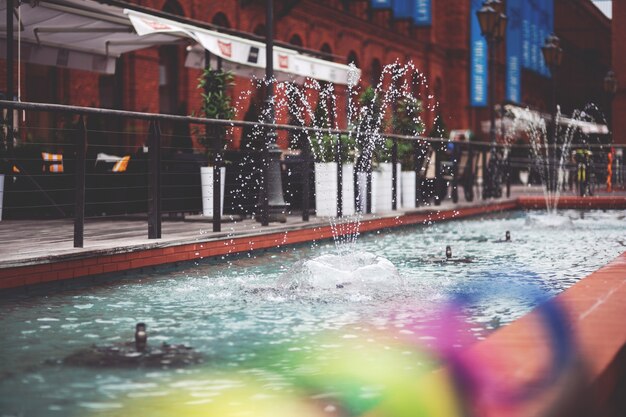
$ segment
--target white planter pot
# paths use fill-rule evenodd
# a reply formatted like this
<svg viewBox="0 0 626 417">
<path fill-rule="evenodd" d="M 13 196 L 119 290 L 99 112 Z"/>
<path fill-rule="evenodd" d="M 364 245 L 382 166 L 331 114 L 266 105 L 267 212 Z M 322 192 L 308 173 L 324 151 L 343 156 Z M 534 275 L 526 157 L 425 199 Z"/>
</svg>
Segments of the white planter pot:
<svg viewBox="0 0 626 417">
<path fill-rule="evenodd" d="M 0 174 L 0 220 L 2 220 L 3 199 L 4 197 L 4 178 L 5 178 L 4 174 Z"/>
<path fill-rule="evenodd" d="M 322 216 L 333 217 L 337 216 L 337 165 L 333 162 L 328 163 L 315 163 L 315 186 L 316 216 Z M 342 187 L 343 215 L 350 215 L 354 214 L 354 193 L 353 176 L 354 168 L 353 164 L 344 164 L 342 169 L 343 177 Z"/>
<path fill-rule="evenodd" d="M 392 211 L 392 163 L 381 163 L 372 173 L 372 200 L 371 213 L 382 213 Z M 397 179 L 396 196 L 395 196 L 398 208 L 400 205 L 400 200 L 402 185 L 401 174 L 401 164 L 397 163 Z"/>
<path fill-rule="evenodd" d="M 201 181 L 202 197 L 203 215 L 211 217 L 213 216 L 213 181 L 214 167 L 200 167 Z M 225 167 L 220 167 L 221 187 L 220 216 L 223 212 L 225 187 Z"/>
<path fill-rule="evenodd" d="M 416 188 L 416 173 L 413 171 L 402 171 L 401 178 L 401 182 L 402 186 L 401 190 L 402 200 L 402 208 L 415 208 Z"/>
</svg>

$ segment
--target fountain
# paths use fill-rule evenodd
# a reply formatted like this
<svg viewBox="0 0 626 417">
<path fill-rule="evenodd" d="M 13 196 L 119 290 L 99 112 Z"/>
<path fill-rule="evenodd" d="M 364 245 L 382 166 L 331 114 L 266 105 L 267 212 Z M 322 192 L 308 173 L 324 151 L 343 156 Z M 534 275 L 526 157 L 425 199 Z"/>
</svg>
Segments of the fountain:
<svg viewBox="0 0 626 417">
<path fill-rule="evenodd" d="M 279 288 L 313 287 L 318 288 L 356 288 L 365 285 L 378 285 L 387 280 L 395 284 L 400 277 L 392 264 L 380 256 L 360 251 L 355 247 L 363 213 L 392 210 L 391 182 L 392 168 L 388 161 L 392 143 L 382 136 L 389 128 L 389 120 L 395 120 L 397 102 L 405 103 L 405 117 L 410 119 L 401 133 L 416 136 L 423 133 L 421 102 L 414 94 L 420 84 L 427 87 L 424 76 L 410 63 L 403 65 L 397 62 L 383 68 L 377 85 L 359 91 L 356 67 L 346 90 L 346 120 L 340 120 L 339 100 L 333 84 L 310 80 L 301 85 L 289 81 L 275 82 L 276 95 L 272 104 L 278 117 L 288 117 L 290 125 L 314 127 L 314 131 L 291 133 L 291 145 L 298 149 L 305 161 L 309 158 L 315 161 L 316 210 L 318 217 L 329 217 L 336 252 L 298 263 L 279 280 Z M 396 173 L 397 182 L 395 200 L 399 208 L 401 200 L 400 163 Z M 245 145 L 262 140 L 264 130 L 260 127 L 252 132 L 254 140 Z M 258 116 L 259 123 L 265 120 L 267 109 L 263 108 Z M 343 126 L 349 127 L 346 134 L 335 133 Z M 337 176 L 342 177 L 342 189 L 338 190 Z M 264 80 L 256 80 L 257 88 L 262 87 Z M 427 110 L 433 111 L 437 104 L 427 106 Z M 250 97 L 250 92 L 241 97 Z M 428 102 L 434 98 L 430 94 Z M 241 189 L 251 188 L 244 185 Z"/>
<path fill-rule="evenodd" d="M 569 170 L 572 162 L 571 148 L 574 142 L 580 143 L 584 147 L 589 143 L 589 135 L 584 132 L 583 127 L 588 122 L 595 123 L 596 119 L 592 115 L 592 110 L 599 111 L 594 105 L 590 104 L 582 110 L 575 110 L 570 118 L 566 118 L 561 115 L 560 109 L 557 109 L 556 122 L 558 126 L 564 126 L 556 130 L 557 136 L 554 141 L 550 142 L 545 119 L 539 113 L 526 109 L 514 106 L 506 106 L 507 113 L 512 120 L 512 126 L 507 135 L 507 143 L 511 143 L 516 135 L 521 132 L 529 138 L 532 164 L 535 171 L 539 174 L 548 215 L 556 216 L 559 201 L 561 194 L 566 188 L 567 183 L 571 174 Z"/>
</svg>

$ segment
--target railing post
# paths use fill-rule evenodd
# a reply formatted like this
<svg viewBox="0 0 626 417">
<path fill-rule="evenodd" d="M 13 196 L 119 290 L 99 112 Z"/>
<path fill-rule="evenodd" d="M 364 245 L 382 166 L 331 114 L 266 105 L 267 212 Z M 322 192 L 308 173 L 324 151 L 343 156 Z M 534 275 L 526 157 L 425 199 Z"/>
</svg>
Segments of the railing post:
<svg viewBox="0 0 626 417">
<path fill-rule="evenodd" d="M 82 248 L 84 245 L 84 228 L 85 206 L 85 165 L 86 155 L 87 133 L 84 116 L 81 116 L 79 122 L 75 146 L 76 146 L 76 153 L 75 192 L 75 203 L 74 226 L 74 248 Z"/>
<path fill-rule="evenodd" d="M 435 205 L 438 206 L 441 204 L 442 200 L 439 195 L 442 193 L 443 181 L 441 169 L 441 146 L 443 145 L 438 141 L 434 143 L 435 149 L 435 158 L 434 165 L 435 163 L 435 168 L 434 193 L 433 200 Z"/>
<path fill-rule="evenodd" d="M 506 162 L 506 197 L 510 199 L 511 189 L 511 162 L 510 160 L 511 156 L 511 152 L 509 151 Z"/>
<path fill-rule="evenodd" d="M 220 152 L 222 144 L 222 137 L 223 130 L 222 126 L 217 126 L 217 128 L 210 130 L 216 133 L 213 140 L 214 153 L 213 170 L 214 170 L 213 177 L 213 232 L 221 232 L 221 209 L 222 211 L 221 202 L 222 197 L 221 194 L 221 181 L 222 183 L 221 173 L 222 157 Z"/>
<path fill-rule="evenodd" d="M 422 189 L 421 191 L 422 180 L 420 175 L 424 160 L 423 154 L 428 151 L 421 151 L 422 147 L 420 145 L 420 141 L 417 140 L 413 142 L 414 171 L 415 173 L 415 206 L 418 207 L 422 199 Z M 427 147 L 427 143 L 423 144 Z"/>
<path fill-rule="evenodd" d="M 337 204 L 337 217 L 343 217 L 343 177 L 342 154 L 341 156 L 342 150 L 341 134 L 337 134 L 337 142 L 335 159 L 337 166 Z"/>
<path fill-rule="evenodd" d="M 397 188 L 398 180 L 397 182 L 398 175 L 397 171 L 398 149 L 398 142 L 397 138 L 392 138 L 392 154 L 391 158 L 392 166 L 392 188 L 391 186 L 392 194 L 392 210 L 397 210 Z"/>
<path fill-rule="evenodd" d="M 151 121 L 149 129 L 149 194 L 148 201 L 149 205 L 148 210 L 148 235 L 149 239 L 157 239 L 161 238 L 161 164 L 161 149 L 160 145 L 161 133 L 158 121 Z"/>
<path fill-rule="evenodd" d="M 310 177 L 311 171 L 310 167 L 311 161 L 311 155 L 308 140 L 301 140 L 302 144 L 302 151 L 303 161 L 301 169 L 302 183 L 302 221 L 309 221 L 310 192 Z M 297 133 L 300 134 L 301 132 Z"/>
<path fill-rule="evenodd" d="M 467 161 L 467 165 L 464 169 L 464 178 L 464 193 L 466 197 L 466 201 L 473 201 L 474 197 L 474 193 L 475 181 L 476 175 L 474 171 L 474 162 L 473 147 L 468 137 L 467 149 L 468 155 Z M 469 191 L 465 190 L 466 186 L 470 187 Z"/>
<path fill-rule="evenodd" d="M 482 165 L 482 199 L 485 200 L 489 197 L 491 192 L 489 184 L 490 178 L 488 178 L 490 175 L 487 164 L 487 150 L 485 146 L 481 151 L 482 157 L 481 155 Z"/>
<path fill-rule="evenodd" d="M 366 194 L 367 198 L 366 203 L 366 213 L 371 214 L 372 212 L 372 175 L 373 177 L 372 170 L 372 165 L 370 161 L 366 174 Z"/>
</svg>

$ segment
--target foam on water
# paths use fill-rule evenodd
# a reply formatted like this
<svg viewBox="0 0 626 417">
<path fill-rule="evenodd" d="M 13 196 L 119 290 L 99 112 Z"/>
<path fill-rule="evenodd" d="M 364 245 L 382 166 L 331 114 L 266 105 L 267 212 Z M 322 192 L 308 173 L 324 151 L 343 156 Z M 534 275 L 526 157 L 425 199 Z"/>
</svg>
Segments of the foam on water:
<svg viewBox="0 0 626 417">
<path fill-rule="evenodd" d="M 529 226 L 540 227 L 556 228 L 569 227 L 574 227 L 574 224 L 572 218 L 568 216 L 561 213 L 555 212 L 548 212 L 544 214 L 528 214 L 525 220 L 525 224 Z"/>
<path fill-rule="evenodd" d="M 299 262 L 287 271 L 279 280 L 279 287 L 292 289 L 299 288 L 328 289 L 344 289 L 364 291 L 368 290 L 395 289 L 401 285 L 401 277 L 396 267 L 386 258 L 367 252 L 358 251 L 350 253 L 325 254 L 312 259 Z"/>
</svg>

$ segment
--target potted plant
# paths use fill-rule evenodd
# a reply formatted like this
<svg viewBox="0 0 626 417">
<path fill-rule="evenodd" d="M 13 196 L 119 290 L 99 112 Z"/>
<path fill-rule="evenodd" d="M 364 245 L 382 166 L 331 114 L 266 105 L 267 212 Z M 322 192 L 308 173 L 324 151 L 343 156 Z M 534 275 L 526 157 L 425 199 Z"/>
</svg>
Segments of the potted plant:
<svg viewBox="0 0 626 417">
<path fill-rule="evenodd" d="M 207 118 L 228 120 L 233 118 L 236 113 L 227 90 L 233 85 L 234 76 L 231 72 L 206 68 L 199 80 L 197 88 L 202 89 L 201 115 Z M 200 168 L 202 193 L 203 211 L 203 216 L 213 216 L 213 179 L 216 166 L 211 166 L 214 158 L 214 150 L 224 147 L 223 142 L 226 135 L 226 125 L 207 125 L 203 133 L 198 136 L 199 143 L 204 147 L 208 166 Z M 225 167 L 220 167 L 221 185 L 221 197 L 220 206 L 223 211 L 225 176 Z"/>
<path fill-rule="evenodd" d="M 337 141 L 341 140 L 342 145 L 340 159 L 342 163 L 342 215 L 354 215 L 354 184 L 352 180 L 354 175 L 354 164 L 350 162 L 350 156 L 354 147 L 352 136 L 344 134 L 340 135 L 324 132 L 325 129 L 329 129 L 330 123 L 327 109 L 319 100 L 314 115 L 313 126 L 321 130 L 309 134 L 309 141 L 314 161 L 316 215 L 333 217 L 338 215 L 337 165 L 336 161 L 337 147 Z"/>
<path fill-rule="evenodd" d="M 371 190 L 372 182 L 371 183 L 372 163 L 376 137 L 374 137 L 381 128 L 377 125 L 382 122 L 379 117 L 382 110 L 382 103 L 374 88 L 370 86 L 365 88 L 359 97 L 358 102 L 360 109 L 356 123 L 356 151 L 357 149 L 355 183 L 356 193 L 356 210 L 362 213 L 369 212 L 368 207 L 372 206 L 368 200 L 368 189 Z"/>
<path fill-rule="evenodd" d="M 414 143 L 409 141 L 398 141 L 398 159 L 401 165 L 401 188 L 399 183 L 398 189 L 401 191 L 401 206 L 404 208 L 414 208 L 416 205 L 416 176 L 414 154 Z M 398 101 L 396 110 L 394 113 L 392 121 L 393 127 L 395 133 L 407 136 L 417 136 L 423 133 L 425 127 L 421 120 L 420 116 L 422 109 L 422 104 L 416 97 L 403 97 Z"/>
</svg>

